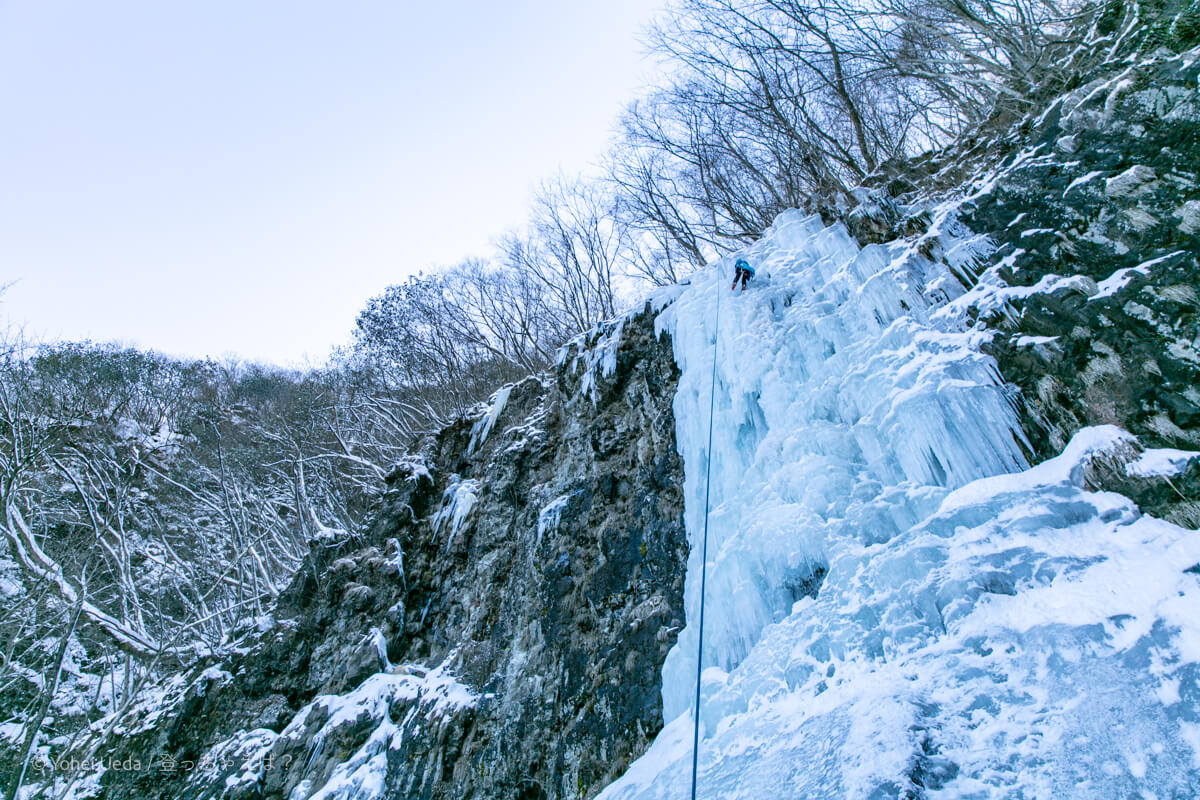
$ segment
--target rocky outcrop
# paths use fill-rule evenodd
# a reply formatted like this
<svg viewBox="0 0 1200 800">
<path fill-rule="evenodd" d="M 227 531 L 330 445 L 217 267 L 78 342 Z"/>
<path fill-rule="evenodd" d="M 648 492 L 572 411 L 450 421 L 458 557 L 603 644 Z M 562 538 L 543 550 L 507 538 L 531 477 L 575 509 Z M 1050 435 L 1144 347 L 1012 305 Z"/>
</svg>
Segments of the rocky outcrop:
<svg viewBox="0 0 1200 800">
<path fill-rule="evenodd" d="M 556 371 L 504 388 L 478 415 L 453 423 L 426 441 L 420 455 L 395 468 L 375 526 L 346 541 L 320 541 L 271 617 L 260 620 L 228 661 L 200 666 L 119 731 L 126 736 L 96 755 L 105 763 L 136 757 L 143 769 L 104 770 L 98 777 L 102 797 L 141 798 L 338 796 L 416 798 L 588 798 L 626 768 L 662 726 L 660 669 L 683 621 L 682 594 L 687 547 L 683 524 L 682 465 L 675 444 L 672 400 L 678 375 L 667 336 L 657 337 L 650 311 L 610 325 L 569 346 Z"/>
<path fill-rule="evenodd" d="M 999 180 L 966 208 L 965 221 L 997 242 L 1001 278 L 1013 288 L 1002 307 L 985 311 L 985 322 L 996 334 L 985 350 L 995 357 L 1005 380 L 1020 387 L 1023 422 L 1037 462 L 1059 452 L 1080 427 L 1114 423 L 1133 433 L 1149 447 L 1200 449 L 1200 317 L 1197 313 L 1200 258 L 1200 98 L 1195 91 L 1200 72 L 1195 50 L 1178 56 L 1162 50 L 1141 63 L 1085 84 L 1046 109 Z M 1162 499 L 1142 508 L 1192 528 L 1200 525 L 1196 494 L 1178 487 L 1133 492 L 1148 501 L 1159 492 Z"/>
</svg>

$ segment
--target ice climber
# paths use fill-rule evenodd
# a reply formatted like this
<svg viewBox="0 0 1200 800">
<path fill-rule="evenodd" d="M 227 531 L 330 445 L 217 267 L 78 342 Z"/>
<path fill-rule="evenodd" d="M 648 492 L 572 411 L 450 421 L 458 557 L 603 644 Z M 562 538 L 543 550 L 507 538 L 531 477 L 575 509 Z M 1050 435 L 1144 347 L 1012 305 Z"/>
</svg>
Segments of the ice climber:
<svg viewBox="0 0 1200 800">
<path fill-rule="evenodd" d="M 735 275 L 733 283 L 731 286 L 731 291 L 735 290 L 740 279 L 743 292 L 748 282 L 755 275 L 755 270 L 743 259 L 738 259 L 735 264 Z"/>
</svg>

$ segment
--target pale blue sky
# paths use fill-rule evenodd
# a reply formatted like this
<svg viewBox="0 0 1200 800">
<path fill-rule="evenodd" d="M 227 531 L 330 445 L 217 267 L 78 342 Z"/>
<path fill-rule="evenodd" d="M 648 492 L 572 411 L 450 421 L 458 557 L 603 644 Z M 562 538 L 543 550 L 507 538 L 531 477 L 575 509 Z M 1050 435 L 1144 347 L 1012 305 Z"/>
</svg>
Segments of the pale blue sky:
<svg viewBox="0 0 1200 800">
<path fill-rule="evenodd" d="M 322 358 L 346 338 L 365 299 L 417 269 L 489 252 L 489 241 L 523 220 L 533 186 L 562 166 L 568 173 L 587 169 L 603 152 L 620 109 L 648 76 L 637 37 L 663 0 L 445 0 L 441 2 L 270 0 L 109 1 L 0 0 L 0 282 L 17 281 L 0 299 L 0 314 L 36 338 L 117 340 L 174 354 L 248 357 L 283 362 Z"/>
</svg>

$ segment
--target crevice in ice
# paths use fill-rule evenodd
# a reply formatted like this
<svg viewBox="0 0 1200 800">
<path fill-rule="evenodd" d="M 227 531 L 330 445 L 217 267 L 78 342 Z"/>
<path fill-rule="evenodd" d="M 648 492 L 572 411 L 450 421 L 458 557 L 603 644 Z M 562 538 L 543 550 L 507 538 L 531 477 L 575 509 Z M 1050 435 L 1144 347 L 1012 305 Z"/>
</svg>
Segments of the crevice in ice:
<svg viewBox="0 0 1200 800">
<path fill-rule="evenodd" d="M 743 401 L 746 408 L 746 416 L 744 421 L 739 424 L 737 432 L 737 448 L 740 453 L 752 453 L 770 430 L 764 414 L 757 401 L 758 393 L 751 393 L 746 395 Z"/>
<path fill-rule="evenodd" d="M 927 457 L 930 467 L 931 473 L 930 477 L 932 482 L 939 486 L 946 486 L 947 474 L 936 454 L 931 449 L 927 451 Z"/>
<path fill-rule="evenodd" d="M 828 566 L 824 564 L 805 564 L 788 570 L 783 578 L 779 588 L 780 599 L 778 612 L 781 618 L 794 611 L 796 603 L 806 598 L 815 599 L 828 572 Z"/>
</svg>

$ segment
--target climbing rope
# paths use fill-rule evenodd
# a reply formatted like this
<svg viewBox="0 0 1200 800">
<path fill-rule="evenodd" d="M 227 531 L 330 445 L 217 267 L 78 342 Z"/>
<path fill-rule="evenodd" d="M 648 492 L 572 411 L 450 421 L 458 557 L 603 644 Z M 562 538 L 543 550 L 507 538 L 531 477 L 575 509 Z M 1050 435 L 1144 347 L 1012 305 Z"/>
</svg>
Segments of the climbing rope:
<svg viewBox="0 0 1200 800">
<path fill-rule="evenodd" d="M 711 478 L 713 424 L 715 396 L 715 387 L 719 330 L 721 288 L 722 284 L 718 278 L 717 285 L 717 297 L 714 326 L 714 344 L 710 396 L 710 406 L 705 485 L 705 506 L 702 545 L 702 558 L 699 617 L 698 622 L 698 637 L 692 769 L 691 782 L 691 800 L 696 800 L 697 790 L 698 752 L 699 738 L 703 642 L 709 513 L 709 505 Z"/>
</svg>

